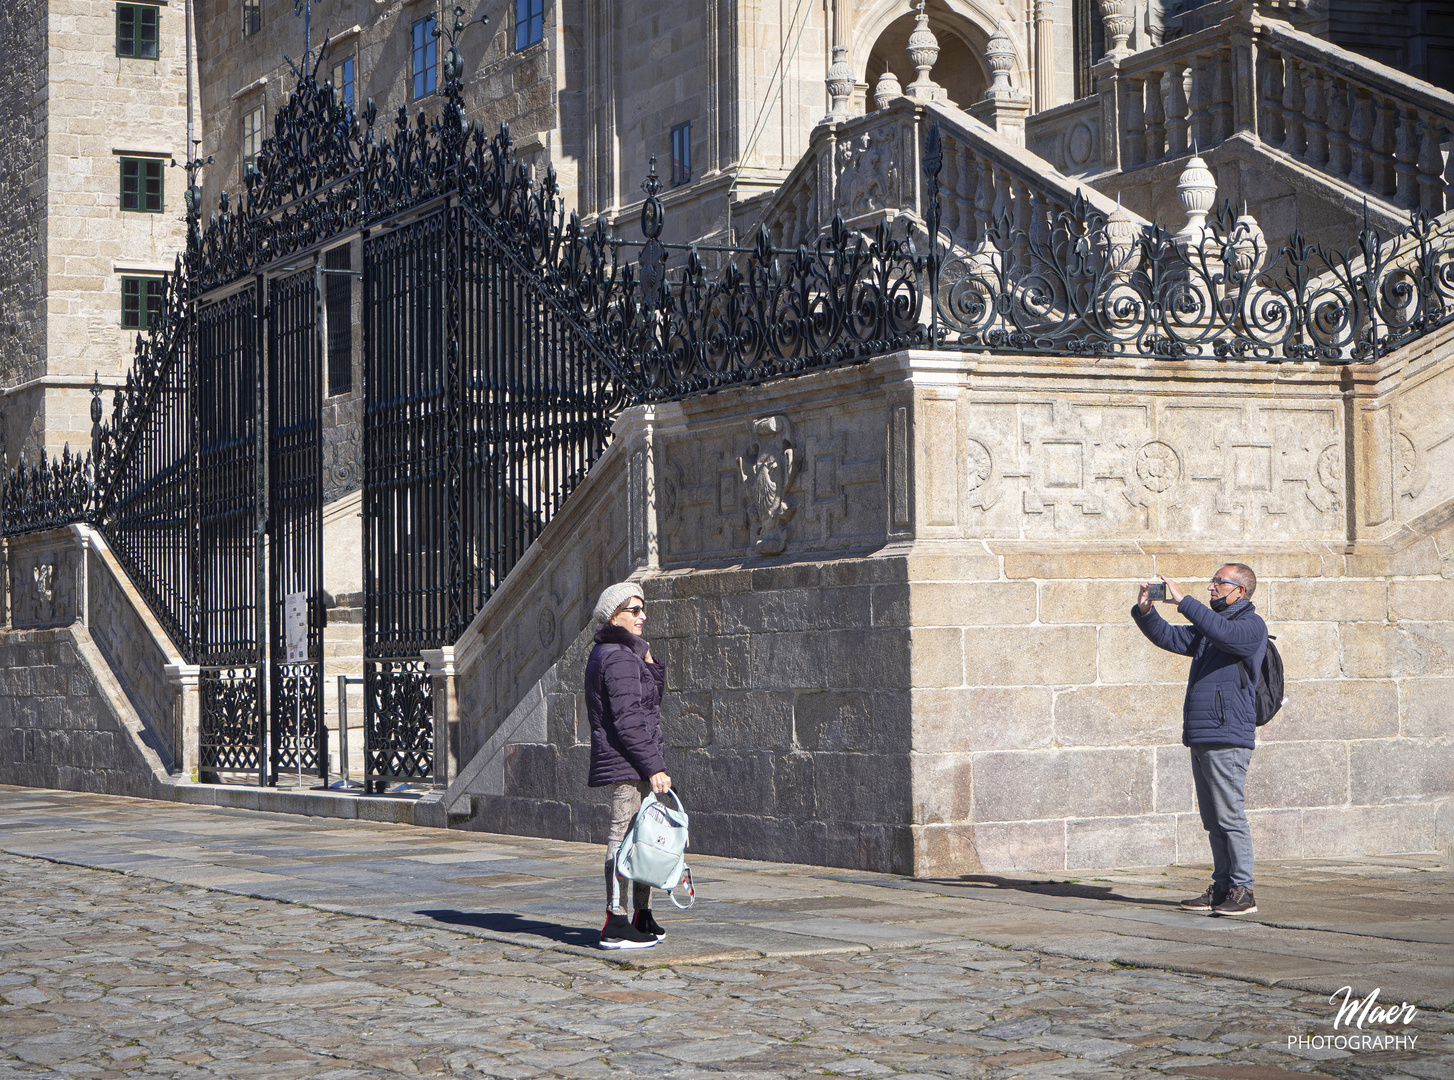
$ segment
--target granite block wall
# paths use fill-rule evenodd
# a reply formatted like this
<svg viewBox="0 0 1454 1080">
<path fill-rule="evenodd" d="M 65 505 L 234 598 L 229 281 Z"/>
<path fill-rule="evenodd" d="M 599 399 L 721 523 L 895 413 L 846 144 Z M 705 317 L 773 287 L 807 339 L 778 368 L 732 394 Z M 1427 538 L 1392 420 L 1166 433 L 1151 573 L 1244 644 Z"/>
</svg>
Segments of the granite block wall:
<svg viewBox="0 0 1454 1080">
<path fill-rule="evenodd" d="M 49 629 L 0 631 L 0 783 L 156 798 L 170 798 L 165 768 L 137 719 L 124 708 L 125 700 L 84 626 L 79 625 Z"/>
<path fill-rule="evenodd" d="M 1454 370 L 1448 342 L 1428 342 L 1385 364 L 1357 370 L 1192 363 L 1149 369 L 1022 358 L 907 356 L 661 408 L 621 429 L 592 495 L 592 524 L 553 525 L 508 605 L 486 610 L 460 647 L 461 719 L 479 749 L 448 798 L 472 812 L 471 827 L 600 840 L 606 831 L 603 795 L 583 788 L 589 749 L 579 682 L 590 643 L 583 566 L 639 574 L 648 600 L 647 636 L 666 658 L 668 765 L 693 810 L 697 850 L 935 876 L 1207 861 L 1179 720 L 1188 661 L 1154 650 L 1128 617 L 1140 582 L 1166 573 L 1197 595 L 1221 563 L 1247 561 L 1261 576 L 1255 600 L 1286 655 L 1289 703 L 1260 739 L 1248 791 L 1256 845 L 1265 858 L 1437 850 L 1454 842 L 1454 740 L 1438 703 L 1454 663 L 1454 633 L 1443 616 L 1454 593 L 1454 471 L 1438 467 L 1452 428 L 1437 404 Z M 561 642 L 552 649 L 536 631 L 547 622 Z"/>
</svg>

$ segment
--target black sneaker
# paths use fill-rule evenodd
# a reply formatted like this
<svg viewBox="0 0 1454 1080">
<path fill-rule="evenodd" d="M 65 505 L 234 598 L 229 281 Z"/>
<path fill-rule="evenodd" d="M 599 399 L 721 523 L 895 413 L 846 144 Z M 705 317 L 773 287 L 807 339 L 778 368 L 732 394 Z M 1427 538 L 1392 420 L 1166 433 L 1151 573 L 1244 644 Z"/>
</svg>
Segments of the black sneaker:
<svg viewBox="0 0 1454 1080">
<path fill-rule="evenodd" d="M 659 941 L 667 937 L 666 932 L 654 918 L 650 908 L 636 910 L 633 926 L 636 930 L 653 935 Z"/>
<path fill-rule="evenodd" d="M 1213 908 L 1213 912 L 1220 916 L 1233 916 L 1256 913 L 1257 908 L 1252 890 L 1239 886 L 1233 886 L 1224 900 Z"/>
<path fill-rule="evenodd" d="M 1195 898 L 1181 901 L 1179 905 L 1181 909 L 1189 911 L 1212 911 L 1219 904 L 1225 901 L 1229 891 L 1214 884 L 1207 887 L 1203 894 Z"/>
<path fill-rule="evenodd" d="M 637 949 L 653 947 L 657 944 L 656 936 L 636 929 L 624 914 L 612 913 L 608 918 L 600 933 L 599 946 L 603 949 Z"/>
</svg>

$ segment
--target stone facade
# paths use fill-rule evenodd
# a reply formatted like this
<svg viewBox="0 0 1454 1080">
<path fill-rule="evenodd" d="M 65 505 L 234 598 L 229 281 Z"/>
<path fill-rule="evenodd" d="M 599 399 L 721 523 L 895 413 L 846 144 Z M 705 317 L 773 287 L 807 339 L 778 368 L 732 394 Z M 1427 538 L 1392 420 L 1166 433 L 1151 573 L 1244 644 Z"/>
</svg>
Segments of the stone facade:
<svg viewBox="0 0 1454 1080">
<path fill-rule="evenodd" d="M 25 0 L 6 6 L 0 22 L 0 51 L 12 90 L 0 111 L 7 146 L 0 248 L 4 253 L 0 290 L 7 324 L 0 370 L 5 451 L 12 459 L 24 451 L 33 461 L 39 449 L 86 448 L 90 444 L 89 389 L 98 373 L 104 386 L 117 384 L 129 363 L 137 330 L 122 327 L 122 277 L 155 278 L 171 272 L 185 235 L 181 221 L 185 174 L 165 163 L 186 160 L 186 130 L 184 5 L 145 3 L 158 13 L 158 58 L 144 59 L 117 55 L 117 10 L 79 0 Z M 163 162 L 164 191 L 162 212 L 126 212 L 120 206 L 121 160 L 125 156 Z"/>
<path fill-rule="evenodd" d="M 1289 704 L 1261 735 L 1248 792 L 1257 850 L 1274 858 L 1431 850 L 1451 842 L 1451 732 L 1436 704 L 1448 679 L 1452 471 L 1438 466 L 1453 429 L 1442 408 L 1454 370 L 1448 330 L 1378 364 L 1343 370 L 1313 365 L 1140 364 L 915 354 L 642 412 L 624 423 L 579 507 L 568 507 L 455 649 L 463 768 L 443 802 L 478 828 L 599 841 L 606 825 L 601 794 L 583 788 L 589 746 L 579 682 L 591 640 L 587 614 L 599 585 L 630 568 L 644 577 L 650 639 L 666 660 L 668 765 L 693 810 L 695 847 L 703 851 L 931 875 L 1199 861 L 1207 857 L 1178 720 L 1188 662 L 1150 647 L 1128 618 L 1138 583 L 1163 573 L 1196 588 L 1226 560 L 1247 561 L 1261 576 L 1255 598 L 1287 658 Z"/>
</svg>

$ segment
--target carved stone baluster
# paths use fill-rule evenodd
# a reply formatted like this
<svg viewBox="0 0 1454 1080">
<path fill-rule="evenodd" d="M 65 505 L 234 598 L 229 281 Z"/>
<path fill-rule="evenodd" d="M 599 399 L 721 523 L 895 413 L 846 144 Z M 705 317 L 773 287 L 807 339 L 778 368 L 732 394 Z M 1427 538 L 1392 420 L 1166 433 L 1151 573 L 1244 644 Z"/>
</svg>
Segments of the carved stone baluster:
<svg viewBox="0 0 1454 1080">
<path fill-rule="evenodd" d="M 1281 104 L 1284 132 L 1283 151 L 1296 156 L 1302 156 L 1305 151 L 1305 108 L 1302 81 L 1297 72 L 1295 60 L 1285 56 L 1282 61 L 1283 71 Z"/>
<path fill-rule="evenodd" d="M 1144 103 L 1145 81 L 1143 77 L 1131 76 L 1126 79 L 1126 97 L 1124 114 L 1125 136 L 1125 166 L 1134 167 L 1144 164 L 1146 160 L 1146 140 Z"/>
<path fill-rule="evenodd" d="M 1284 139 L 1281 102 L 1282 92 L 1282 60 L 1280 56 L 1270 51 L 1259 53 L 1260 108 L 1261 116 L 1259 131 L 1262 141 L 1270 146 L 1281 147 Z"/>
<path fill-rule="evenodd" d="M 1349 127 L 1350 172 L 1348 178 L 1355 185 L 1366 188 L 1370 185 L 1372 168 L 1371 153 L 1371 140 L 1373 120 L 1370 96 L 1367 90 L 1354 86 L 1353 91 L 1353 105 Z"/>
<path fill-rule="evenodd" d="M 1165 114 L 1162 84 L 1163 74 L 1162 70 L 1153 70 L 1147 73 L 1145 84 L 1145 148 L 1147 161 L 1159 161 L 1165 154 Z"/>
<path fill-rule="evenodd" d="M 1013 190 L 1014 195 L 1013 214 L 1015 233 L 1014 257 L 1017 267 L 1027 267 L 1029 244 L 1034 227 L 1030 190 L 1027 184 L 1016 181 Z"/>
<path fill-rule="evenodd" d="M 1418 206 L 1420 201 L 1418 188 L 1416 162 L 1418 150 L 1417 110 L 1412 106 L 1404 106 L 1398 111 L 1396 126 L 1395 157 L 1396 192 L 1395 201 L 1406 210 L 1411 210 Z"/>
<path fill-rule="evenodd" d="M 1031 241 L 1037 245 L 1043 245 L 1048 242 L 1049 232 L 1049 225 L 1047 217 L 1047 203 L 1038 188 L 1030 187 L 1029 191 L 1030 203 L 1030 222 L 1029 237 Z"/>
<path fill-rule="evenodd" d="M 1303 88 L 1304 108 L 1305 160 L 1316 168 L 1322 168 L 1327 160 L 1327 125 L 1323 122 L 1326 116 L 1325 99 L 1320 73 L 1315 65 L 1306 60 L 1299 63 L 1299 73 Z"/>
<path fill-rule="evenodd" d="M 1012 221 L 1010 214 L 1012 207 L 1012 182 L 1000 167 L 991 165 L 994 200 L 991 212 L 994 224 L 1002 226 L 1008 217 Z"/>
<path fill-rule="evenodd" d="M 1327 132 L 1328 146 L 1328 171 L 1339 178 L 1346 177 L 1349 169 L 1348 131 L 1349 127 L 1348 86 L 1344 81 L 1330 75 L 1325 82 L 1327 89 L 1326 99 L 1328 108 Z"/>
<path fill-rule="evenodd" d="M 1174 63 L 1168 71 L 1167 110 L 1166 130 L 1167 134 L 1167 156 L 1179 157 L 1185 154 L 1189 148 L 1188 133 L 1189 124 L 1188 117 L 1189 109 L 1185 86 L 1185 70 L 1181 63 Z"/>
<path fill-rule="evenodd" d="M 1427 114 L 1421 114 L 1419 118 L 1419 150 L 1416 164 L 1418 172 L 1418 182 L 1420 193 L 1420 204 L 1429 216 L 1437 216 L 1444 211 L 1444 164 L 1440 148 L 1440 135 L 1441 125 L 1437 119 Z"/>
<path fill-rule="evenodd" d="M 1233 111 L 1232 68 L 1232 56 L 1230 47 L 1216 51 L 1213 57 L 1214 72 L 1213 76 L 1211 108 L 1216 144 L 1231 137 L 1234 130 Z"/>
<path fill-rule="evenodd" d="M 972 211 L 976 168 L 972 154 L 967 148 L 954 143 L 949 143 L 953 148 L 952 158 L 955 165 L 955 182 L 953 190 L 954 196 L 952 200 L 954 223 L 952 227 L 954 234 L 960 236 L 966 235 L 972 227 Z"/>
<path fill-rule="evenodd" d="M 1190 121 L 1190 130 L 1196 145 L 1203 150 L 1219 142 L 1214 129 L 1211 109 L 1212 101 L 1211 69 L 1212 59 L 1210 53 L 1204 52 L 1196 54 L 1194 62 L 1189 103 L 1191 108 Z"/>
<path fill-rule="evenodd" d="M 1395 147 L 1394 134 L 1394 103 L 1389 99 L 1380 95 L 1373 101 L 1374 123 L 1371 140 L 1372 156 L 1372 190 L 1381 195 L 1393 195 L 1396 189 L 1393 151 Z"/>
<path fill-rule="evenodd" d="M 990 218 L 993 195 L 993 175 L 988 163 L 983 158 L 976 156 L 977 180 L 974 202 L 974 226 L 973 237 L 976 244 L 981 243 L 985 237 Z"/>
</svg>

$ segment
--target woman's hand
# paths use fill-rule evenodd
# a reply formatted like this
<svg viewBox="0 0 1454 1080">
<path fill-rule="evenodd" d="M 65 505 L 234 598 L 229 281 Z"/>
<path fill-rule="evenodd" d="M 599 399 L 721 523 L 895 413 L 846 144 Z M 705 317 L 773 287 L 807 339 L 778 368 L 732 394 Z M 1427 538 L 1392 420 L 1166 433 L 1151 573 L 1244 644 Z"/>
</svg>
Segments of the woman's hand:
<svg viewBox="0 0 1454 1080">
<path fill-rule="evenodd" d="M 654 661 L 649 646 L 644 658 L 645 662 L 649 664 L 654 663 Z"/>
<path fill-rule="evenodd" d="M 669 791 L 672 783 L 671 778 L 665 771 L 661 771 L 652 775 L 649 779 L 653 793 L 660 795 Z"/>
</svg>

